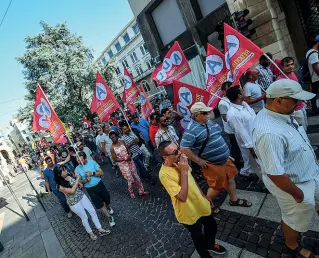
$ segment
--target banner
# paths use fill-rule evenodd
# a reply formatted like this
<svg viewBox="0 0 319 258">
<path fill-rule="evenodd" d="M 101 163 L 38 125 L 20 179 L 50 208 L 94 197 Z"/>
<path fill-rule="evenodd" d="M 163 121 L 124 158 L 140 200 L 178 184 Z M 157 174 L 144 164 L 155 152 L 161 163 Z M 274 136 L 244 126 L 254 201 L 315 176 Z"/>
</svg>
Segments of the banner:
<svg viewBox="0 0 319 258">
<path fill-rule="evenodd" d="M 150 102 L 146 93 L 143 87 L 142 82 L 140 85 L 140 93 L 139 98 L 141 107 L 141 111 L 142 117 L 146 120 L 147 120 L 151 113 L 153 109 L 151 102 Z"/>
<path fill-rule="evenodd" d="M 137 96 L 138 98 L 139 92 L 138 88 L 137 86 L 129 72 L 127 70 L 125 66 L 124 67 L 124 95 L 127 103 L 132 103 Z"/>
<path fill-rule="evenodd" d="M 133 115 L 136 111 L 136 107 L 133 103 L 129 103 L 126 101 L 126 97 L 125 93 L 123 93 L 123 97 L 122 99 L 123 103 L 127 104 L 126 105 L 126 107 Z"/>
<path fill-rule="evenodd" d="M 227 68 L 225 62 L 225 58 L 224 54 L 210 44 L 207 44 L 207 48 L 206 69 L 206 89 L 212 94 L 216 94 L 211 96 L 211 98 L 208 103 L 209 107 L 216 108 L 220 100 L 217 96 L 222 97 L 222 93 L 221 88 L 222 84 L 226 81 L 232 81 L 232 77 L 231 73 Z"/>
<path fill-rule="evenodd" d="M 239 84 L 239 79 L 244 72 L 258 61 L 260 57 L 264 54 L 262 50 L 251 41 L 244 36 L 226 23 L 224 23 L 224 31 L 225 39 L 224 37 L 225 53 L 225 58 L 227 69 L 231 70 L 233 78 L 234 84 Z"/>
<path fill-rule="evenodd" d="M 111 114 L 120 107 L 120 106 L 114 95 L 105 81 L 99 72 L 97 72 L 96 77 L 96 85 L 93 98 L 91 105 L 91 112 L 96 112 L 98 115 L 101 121 L 103 122 L 107 121 L 110 117 Z"/>
<path fill-rule="evenodd" d="M 161 64 L 156 68 L 155 69 L 152 74 L 152 79 L 156 81 L 158 86 L 166 85 L 169 84 L 173 83 L 173 80 L 177 80 L 183 77 L 192 71 L 187 60 L 178 42 L 176 41 L 165 56 L 162 64 Z"/>
<path fill-rule="evenodd" d="M 174 106 L 176 111 L 185 116 L 184 117 L 181 121 L 180 119 L 180 124 L 183 129 L 186 129 L 191 119 L 191 114 L 190 109 L 195 102 L 202 102 L 206 104 L 207 104 L 209 100 L 211 95 L 205 90 L 202 89 L 179 81 L 174 81 L 173 83 L 174 99 Z"/>
<path fill-rule="evenodd" d="M 36 96 L 33 115 L 33 121 L 32 132 L 41 131 L 41 130 L 45 131 L 49 131 L 55 143 L 65 143 L 66 139 L 64 135 L 65 129 L 63 125 L 50 103 L 42 89 L 38 83 L 36 91 Z"/>
</svg>

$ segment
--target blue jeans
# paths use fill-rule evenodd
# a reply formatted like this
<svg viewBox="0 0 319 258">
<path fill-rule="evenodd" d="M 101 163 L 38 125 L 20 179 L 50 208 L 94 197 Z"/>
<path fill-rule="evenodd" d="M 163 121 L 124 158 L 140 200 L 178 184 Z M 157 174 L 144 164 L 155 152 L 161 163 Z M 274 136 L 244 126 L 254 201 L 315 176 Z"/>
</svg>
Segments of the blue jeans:
<svg viewBox="0 0 319 258">
<path fill-rule="evenodd" d="M 66 198 L 64 194 L 58 191 L 53 191 L 53 192 L 60 202 L 60 203 L 62 207 L 66 213 L 69 213 L 70 211 L 69 205 L 67 203 Z"/>
<path fill-rule="evenodd" d="M 148 172 L 146 169 L 143 160 L 144 162 L 144 159 L 142 155 L 143 154 L 140 154 L 136 156 L 133 159 L 133 160 L 140 174 L 140 177 L 143 178 L 149 177 Z"/>
</svg>

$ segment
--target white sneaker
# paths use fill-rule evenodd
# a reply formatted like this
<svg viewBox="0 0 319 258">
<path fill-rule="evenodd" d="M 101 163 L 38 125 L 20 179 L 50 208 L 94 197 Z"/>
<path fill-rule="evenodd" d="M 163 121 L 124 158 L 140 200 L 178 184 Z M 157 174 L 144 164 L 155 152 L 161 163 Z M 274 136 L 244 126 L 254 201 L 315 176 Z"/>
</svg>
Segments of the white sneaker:
<svg viewBox="0 0 319 258">
<path fill-rule="evenodd" d="M 114 210 L 110 207 L 109 208 L 109 214 L 112 215 L 114 214 Z"/>
<path fill-rule="evenodd" d="M 92 232 L 88 234 L 90 235 L 90 237 L 93 241 L 97 240 L 97 236 Z"/>
<path fill-rule="evenodd" d="M 105 236 L 110 234 L 112 232 L 110 230 L 106 230 L 102 228 L 98 230 L 100 236 Z"/>
<path fill-rule="evenodd" d="M 70 213 L 67 213 L 67 216 L 69 219 L 72 218 L 73 214 L 72 216 L 72 212 L 68 212 Z"/>
<path fill-rule="evenodd" d="M 110 215 L 108 219 L 109 223 L 110 227 L 116 226 L 115 225 L 115 221 L 113 217 L 111 216 Z"/>
</svg>

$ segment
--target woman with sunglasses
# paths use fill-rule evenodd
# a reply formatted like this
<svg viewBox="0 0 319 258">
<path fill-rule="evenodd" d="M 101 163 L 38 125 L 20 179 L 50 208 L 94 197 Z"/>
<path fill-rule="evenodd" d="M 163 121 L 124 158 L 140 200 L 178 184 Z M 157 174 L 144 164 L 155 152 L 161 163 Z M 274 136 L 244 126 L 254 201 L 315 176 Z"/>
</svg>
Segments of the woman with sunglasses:
<svg viewBox="0 0 319 258">
<path fill-rule="evenodd" d="M 96 240 L 97 236 L 93 232 L 90 226 L 88 221 L 88 217 L 85 211 L 88 211 L 91 216 L 93 222 L 98 231 L 99 235 L 102 236 L 110 234 L 110 230 L 106 230 L 102 228 L 93 205 L 81 189 L 82 185 L 79 181 L 80 179 L 80 174 L 77 175 L 76 179 L 74 179 L 68 175 L 67 170 L 62 166 L 57 165 L 54 169 L 54 177 L 57 185 L 57 189 L 61 192 L 65 194 L 67 202 L 71 210 L 81 218 L 83 226 L 89 235 L 92 240 Z"/>
<path fill-rule="evenodd" d="M 135 196 L 133 189 L 133 184 L 137 185 L 138 191 L 140 196 L 148 195 L 149 193 L 145 191 L 141 181 L 137 173 L 137 170 L 135 165 L 133 161 L 132 160 L 132 155 L 129 149 L 125 143 L 121 140 L 119 140 L 119 138 L 117 134 L 113 131 L 111 131 L 109 135 L 109 136 L 112 141 L 111 149 L 110 149 L 113 160 L 118 163 L 118 165 L 123 176 L 127 181 L 128 183 L 128 189 L 132 199 L 133 197 L 134 200 Z"/>
</svg>

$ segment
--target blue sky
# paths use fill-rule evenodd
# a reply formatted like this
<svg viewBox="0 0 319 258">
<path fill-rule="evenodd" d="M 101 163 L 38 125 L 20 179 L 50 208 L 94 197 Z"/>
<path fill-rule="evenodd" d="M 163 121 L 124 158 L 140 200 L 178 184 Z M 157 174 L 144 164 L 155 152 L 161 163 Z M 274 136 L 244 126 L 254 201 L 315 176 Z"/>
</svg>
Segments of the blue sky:
<svg viewBox="0 0 319 258">
<path fill-rule="evenodd" d="M 127 0 L 44 0 L 13 0 L 10 8 L 0 30 L 0 47 L 1 51 L 0 66 L 1 75 L 0 80 L 1 93 L 0 96 L 0 130 L 9 125 L 9 122 L 14 114 L 13 111 L 17 109 L 24 104 L 23 97 L 26 93 L 24 86 L 24 80 L 22 72 L 22 68 L 14 58 L 23 55 L 25 48 L 24 38 L 29 35 L 37 35 L 41 30 L 39 23 L 42 20 L 51 25 L 67 21 L 69 29 L 73 32 L 83 37 L 84 44 L 94 50 L 94 57 L 97 57 L 108 44 L 133 17 L 130 7 Z M 0 18 L 1 20 L 10 1 L 10 0 L 0 0 Z"/>
</svg>

